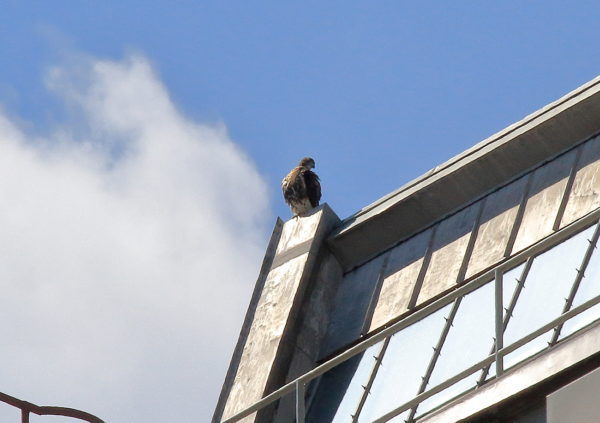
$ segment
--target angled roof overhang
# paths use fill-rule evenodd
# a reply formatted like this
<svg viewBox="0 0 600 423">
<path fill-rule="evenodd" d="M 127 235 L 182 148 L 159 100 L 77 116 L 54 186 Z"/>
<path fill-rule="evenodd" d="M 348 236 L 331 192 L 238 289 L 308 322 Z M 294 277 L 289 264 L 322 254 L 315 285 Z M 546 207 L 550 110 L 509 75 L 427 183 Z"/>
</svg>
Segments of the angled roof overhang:
<svg viewBox="0 0 600 423">
<path fill-rule="evenodd" d="M 328 239 L 328 244 L 346 271 L 352 269 L 461 208 L 600 132 L 600 76 L 563 97 L 494 135 L 356 213 L 343 221 Z"/>
</svg>

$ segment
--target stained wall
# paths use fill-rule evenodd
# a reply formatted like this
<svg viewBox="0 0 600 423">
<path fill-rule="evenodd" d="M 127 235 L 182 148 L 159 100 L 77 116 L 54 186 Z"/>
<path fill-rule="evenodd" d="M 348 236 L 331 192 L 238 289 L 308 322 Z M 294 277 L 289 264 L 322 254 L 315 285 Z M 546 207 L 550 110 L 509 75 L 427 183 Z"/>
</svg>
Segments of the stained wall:
<svg viewBox="0 0 600 423">
<path fill-rule="evenodd" d="M 528 247 L 559 229 L 566 226 L 600 206 L 600 136 L 596 136 L 510 182 L 410 238 L 405 240 L 359 267 L 345 274 L 336 298 L 339 306 L 335 308 L 325 345 L 324 352 L 331 354 L 416 308 L 435 300 L 457 286 L 483 273 L 508 257 Z"/>
</svg>

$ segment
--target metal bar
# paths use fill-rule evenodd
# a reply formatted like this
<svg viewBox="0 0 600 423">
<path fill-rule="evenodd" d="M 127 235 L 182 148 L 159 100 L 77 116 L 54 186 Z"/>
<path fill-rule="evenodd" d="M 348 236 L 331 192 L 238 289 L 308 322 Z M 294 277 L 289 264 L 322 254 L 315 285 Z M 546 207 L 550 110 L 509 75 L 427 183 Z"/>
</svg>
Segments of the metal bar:
<svg viewBox="0 0 600 423">
<path fill-rule="evenodd" d="M 371 389 L 379 369 L 382 363 L 384 355 L 391 339 L 391 336 L 385 339 L 381 349 L 378 354 L 374 356 L 375 360 L 373 367 L 366 385 L 362 387 L 364 389 L 356 409 L 352 416 L 352 423 L 356 423 L 358 420 Z"/>
<path fill-rule="evenodd" d="M 418 395 L 411 400 L 373 421 L 372 423 L 383 423 L 404 412 L 434 395 L 451 386 L 487 365 L 495 361 L 496 357 L 494 354 L 475 364 L 453 377 L 423 393 Z M 536 338 L 552 329 L 559 324 L 563 323 L 577 315 L 600 303 L 600 294 L 579 306 L 560 316 L 531 333 L 498 351 L 501 356 L 505 356 L 516 350 Z"/>
<path fill-rule="evenodd" d="M 600 222 L 596 227 L 589 242 L 588 248 L 587 248 L 576 276 L 568 297 L 566 298 L 564 307 L 562 312 L 564 313 L 570 310 L 577 292 L 582 281 L 585 276 L 585 272 L 587 268 L 597 244 L 600 234 Z M 563 325 L 562 324 L 557 326 L 554 330 L 550 343 L 551 346 L 558 341 Z"/>
<path fill-rule="evenodd" d="M 503 331 L 505 331 L 511 319 L 517 302 L 524 285 L 525 281 L 534 261 L 534 257 L 529 257 L 521 273 L 520 277 L 516 279 L 517 285 L 513 293 L 509 306 L 505 309 L 506 313 L 504 317 L 503 327 Z M 482 385 L 485 381 L 489 372 L 491 365 L 487 365 L 482 369 L 482 373 L 478 382 L 478 385 Z M 496 349 L 496 344 L 494 339 L 489 355 L 495 354 Z"/>
<path fill-rule="evenodd" d="M 424 254 L 419 273 L 416 280 L 412 290 L 411 296 L 408 303 L 407 308 L 410 310 L 414 309 L 416 306 L 419 294 L 422 287 L 427 270 L 431 261 L 432 256 L 433 252 L 433 247 L 436 235 L 438 229 L 438 225 L 435 225 L 431 230 L 431 232 L 426 250 Z"/>
<path fill-rule="evenodd" d="M 459 297 L 455 301 L 447 318 L 445 318 L 446 322 L 436 345 L 433 349 L 434 351 L 425 373 L 425 374 L 422 378 L 421 384 L 418 390 L 417 394 L 424 392 L 428 384 L 438 359 L 441 354 L 441 351 L 454 320 L 463 297 Z M 411 409 L 407 422 L 412 422 L 416 413 L 418 404 Z"/>
<path fill-rule="evenodd" d="M 303 381 L 297 379 L 296 384 L 296 423 L 305 423 L 305 385 Z"/>
<path fill-rule="evenodd" d="M 516 305 L 522 291 L 525 287 L 525 282 L 533 263 L 536 256 L 533 256 L 528 258 L 520 275 L 518 279 L 516 280 L 517 284 L 513 293 L 509 306 L 505 309 L 506 313 L 503 325 L 504 332 L 507 328 L 511 318 L 512 318 Z"/>
<path fill-rule="evenodd" d="M 553 226 L 552 230 L 557 231 L 560 227 L 561 222 L 568 202 L 575 178 L 578 171 L 579 163 L 582 153 L 583 147 L 579 146 L 575 151 L 575 155 L 573 161 L 569 174 L 565 188 Z"/>
<path fill-rule="evenodd" d="M 469 239 L 457 277 L 457 283 L 463 282 L 468 269 L 468 267 L 474 248 L 477 237 L 480 229 L 481 219 L 488 197 L 484 197 L 483 199 L 479 201 L 479 207 L 476 216 L 474 220 Z"/>
<path fill-rule="evenodd" d="M 560 230 L 549 235 L 530 247 L 499 263 L 495 267 L 470 281 L 460 286 L 445 296 L 417 310 L 402 320 L 394 323 L 343 352 L 301 376 L 297 380 L 302 380 L 307 383 L 341 363 L 364 351 L 371 346 L 421 320 L 452 302 L 457 298 L 467 294 L 490 282 L 493 278 L 495 268 L 511 269 L 523 262 L 528 258 L 548 249 L 595 223 L 600 219 L 600 209 L 596 209 L 585 216 L 579 219 Z M 295 379 L 252 405 L 221 422 L 223 423 L 233 423 L 275 401 L 295 389 Z"/>
<path fill-rule="evenodd" d="M 485 359 L 475 364 L 456 375 L 428 390 L 416 396 L 412 399 L 399 407 L 389 412 L 372 422 L 373 423 L 381 423 L 386 422 L 391 419 L 426 400 L 436 394 L 444 390 L 479 370 L 485 365 L 493 363 L 496 357 L 493 354 Z"/>
<path fill-rule="evenodd" d="M 525 185 L 519 205 L 513 226 L 506 245 L 504 253 L 504 257 L 508 257 L 511 255 L 513 247 L 517 237 L 524 215 L 525 209 L 529 195 L 533 178 L 533 172 L 529 172 L 524 178 L 526 178 Z"/>
<path fill-rule="evenodd" d="M 21 409 L 21 423 L 29 423 L 29 411 L 25 410 L 26 409 Z"/>
<path fill-rule="evenodd" d="M 503 321 L 503 314 L 504 310 L 503 305 L 503 272 L 498 267 L 495 271 L 495 345 L 496 367 L 496 376 L 499 377 L 503 374 L 503 357 L 498 353 L 503 347 L 504 330 Z"/>
</svg>

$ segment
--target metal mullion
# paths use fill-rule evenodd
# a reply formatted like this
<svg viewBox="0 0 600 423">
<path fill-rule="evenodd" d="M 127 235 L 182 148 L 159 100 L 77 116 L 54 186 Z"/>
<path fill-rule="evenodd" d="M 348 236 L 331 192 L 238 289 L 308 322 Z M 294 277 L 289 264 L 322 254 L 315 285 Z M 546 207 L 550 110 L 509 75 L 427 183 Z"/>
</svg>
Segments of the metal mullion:
<svg viewBox="0 0 600 423">
<path fill-rule="evenodd" d="M 525 210 L 528 200 L 533 178 L 533 172 L 529 172 L 525 177 L 526 179 L 524 188 L 513 224 L 509 238 L 506 245 L 504 253 L 504 257 L 510 257 L 524 216 Z"/>
<path fill-rule="evenodd" d="M 479 201 L 478 207 L 479 207 L 472 227 L 468 242 L 462 262 L 457 277 L 456 283 L 462 283 L 467 272 L 469 263 L 474 249 L 475 243 L 477 239 L 480 227 L 482 215 L 487 201 L 487 197 L 485 197 Z"/>
<path fill-rule="evenodd" d="M 296 423 L 305 423 L 305 382 L 301 380 L 297 380 L 296 383 Z"/>
<path fill-rule="evenodd" d="M 433 252 L 433 247 L 439 224 L 437 224 L 431 229 L 431 233 L 429 238 L 427 247 L 422 261 L 420 270 L 412 290 L 411 296 L 408 303 L 407 308 L 410 310 L 416 307 L 417 302 L 419 294 L 423 284 L 425 276 L 430 264 Z"/>
<path fill-rule="evenodd" d="M 384 281 L 385 279 L 389 261 L 390 260 L 391 252 L 387 252 L 385 256 L 378 274 L 376 284 L 371 296 L 365 317 L 363 321 L 363 325 L 361 331 L 361 336 L 363 336 L 369 332 L 372 321 L 373 315 L 375 311 Z"/>
<path fill-rule="evenodd" d="M 445 318 L 446 322 L 443 329 L 437 344 L 433 349 L 434 351 L 424 376 L 422 377 L 422 381 L 418 391 L 418 395 L 424 392 L 428 384 L 438 359 L 441 354 L 441 350 L 444 344 L 458 310 L 463 297 L 457 297 L 447 318 Z M 412 422 L 417 410 L 419 404 L 416 404 L 411 410 L 407 422 Z"/>
<path fill-rule="evenodd" d="M 569 295 L 565 300 L 565 304 L 562 313 L 564 314 L 570 310 L 577 292 L 582 281 L 585 276 L 585 271 L 586 271 L 600 236 L 600 221 L 593 232 L 591 239 L 588 240 L 589 244 L 587 248 L 576 276 L 570 291 Z M 548 344 L 553 345 L 558 341 L 563 324 L 560 324 L 554 330 L 550 343 Z"/>
<path fill-rule="evenodd" d="M 560 225 L 571 193 L 575 178 L 578 171 L 579 164 L 582 153 L 583 147 L 579 146 L 576 150 L 575 155 L 572 166 L 570 170 L 566 185 L 561 200 L 553 226 L 553 231 L 556 231 L 560 229 Z"/>
<path fill-rule="evenodd" d="M 513 314 L 517 302 L 521 292 L 524 287 L 524 283 L 531 268 L 535 257 L 532 256 L 528 258 L 522 271 L 520 276 L 516 279 L 517 285 L 514 291 L 510 302 L 507 308 L 505 308 L 506 313 L 504 317 L 503 326 L 503 332 L 505 331 Z M 491 367 L 491 363 L 482 369 L 482 373 L 478 382 L 478 385 L 483 385 Z M 496 351 L 496 342 L 494 341 L 490 350 L 490 356 Z"/>
<path fill-rule="evenodd" d="M 496 367 L 496 376 L 499 377 L 502 375 L 504 369 L 503 362 L 503 357 L 499 354 L 499 350 L 503 348 L 504 329 L 503 326 L 503 271 L 500 267 L 495 270 L 495 345 Z"/>
<path fill-rule="evenodd" d="M 391 336 L 385 339 L 381 349 L 378 354 L 379 355 L 374 356 L 375 362 L 366 385 L 362 386 L 364 390 L 357 406 L 356 410 L 352 416 L 352 423 L 357 423 L 359 418 L 372 386 L 379 369 L 381 366 L 383 358 L 388 346 L 391 339 Z"/>
</svg>

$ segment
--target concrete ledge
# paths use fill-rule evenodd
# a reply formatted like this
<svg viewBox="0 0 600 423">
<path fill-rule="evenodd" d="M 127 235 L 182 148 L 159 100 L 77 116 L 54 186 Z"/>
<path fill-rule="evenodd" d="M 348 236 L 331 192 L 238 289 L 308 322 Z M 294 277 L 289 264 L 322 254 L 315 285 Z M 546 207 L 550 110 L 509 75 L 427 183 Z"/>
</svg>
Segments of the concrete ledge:
<svg viewBox="0 0 600 423">
<path fill-rule="evenodd" d="M 226 402 L 228 398 L 236 376 L 241 359 L 244 347 L 252 325 L 257 305 L 260 299 L 266 278 L 269 272 L 272 267 L 274 258 L 276 254 L 276 250 L 280 240 L 284 223 L 281 218 L 277 218 L 261 267 L 245 317 L 230 363 L 211 422 L 216 423 L 220 422 Z"/>
<path fill-rule="evenodd" d="M 304 307 L 307 292 L 313 278 L 325 237 L 339 224 L 339 219 L 326 203 L 301 218 L 282 223 L 279 219 L 273 234 L 244 324 L 212 422 L 218 422 L 231 417 L 278 388 L 284 383 L 294 353 L 300 348 L 297 344 L 301 327 L 299 317 Z M 261 421 L 271 421 L 271 416 L 275 410 L 272 406 L 245 417 L 239 422 L 247 423 Z"/>
<path fill-rule="evenodd" d="M 343 221 L 328 239 L 328 244 L 346 271 L 358 266 L 387 249 L 521 175 L 600 132 L 600 120 L 597 115 L 600 108 L 600 76 L 572 92 L 434 169 Z"/>
</svg>

